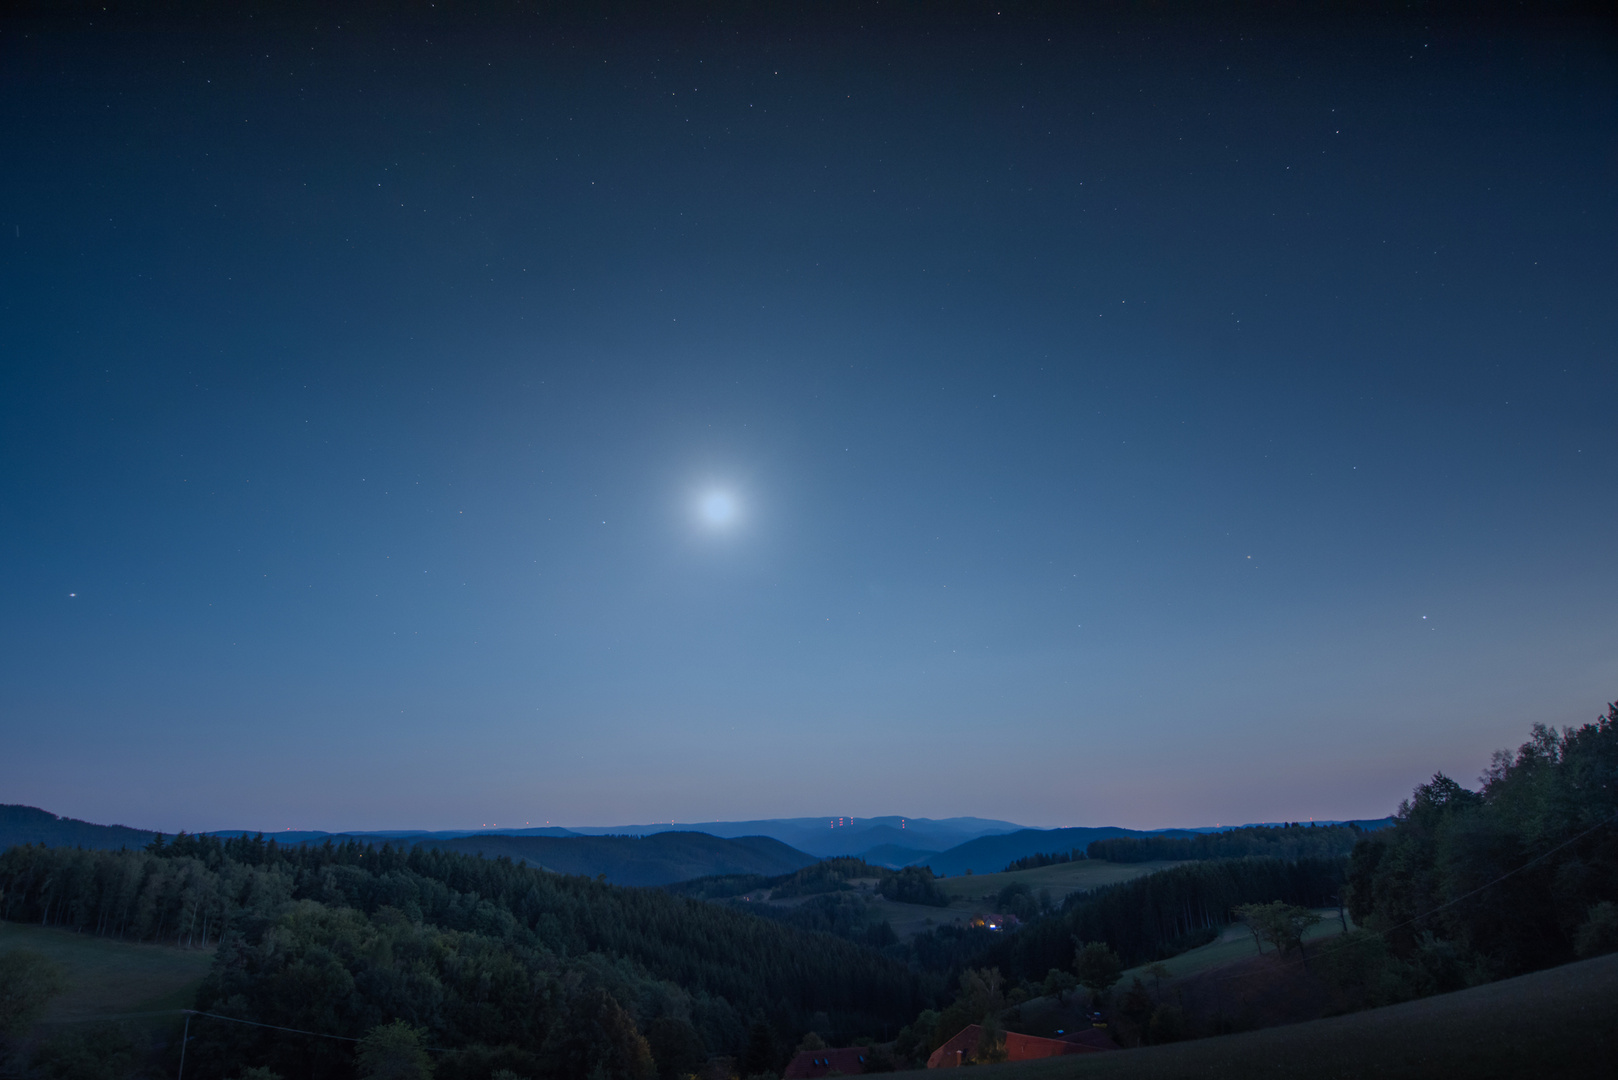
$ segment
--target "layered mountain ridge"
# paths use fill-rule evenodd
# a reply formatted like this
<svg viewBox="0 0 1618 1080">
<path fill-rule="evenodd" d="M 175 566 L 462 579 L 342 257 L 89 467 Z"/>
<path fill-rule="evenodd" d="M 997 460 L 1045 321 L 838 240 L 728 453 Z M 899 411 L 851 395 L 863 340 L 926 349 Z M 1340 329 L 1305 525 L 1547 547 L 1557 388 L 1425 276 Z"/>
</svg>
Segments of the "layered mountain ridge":
<svg viewBox="0 0 1618 1080">
<path fill-rule="evenodd" d="M 598 877 L 619 885 L 655 886 L 719 874 L 781 875 L 833 856 L 855 856 L 882 867 L 927 866 L 940 876 L 997 872 L 1015 860 L 1034 855 L 1082 853 L 1091 841 L 1121 836 L 1184 835 L 1221 830 L 1213 828 L 1135 830 L 1117 826 L 1034 829 L 998 820 L 963 817 L 941 820 L 893 816 L 870 818 L 803 818 L 600 827 L 451 830 L 393 830 L 357 832 L 217 830 L 208 834 L 221 837 L 260 835 L 284 845 L 356 842 L 431 847 L 523 861 L 560 873 Z M 20 843 L 105 850 L 146 847 L 162 834 L 122 825 L 101 825 L 56 815 L 35 807 L 0 804 L 0 850 Z M 1387 821 L 1357 823 L 1376 828 Z"/>
</svg>

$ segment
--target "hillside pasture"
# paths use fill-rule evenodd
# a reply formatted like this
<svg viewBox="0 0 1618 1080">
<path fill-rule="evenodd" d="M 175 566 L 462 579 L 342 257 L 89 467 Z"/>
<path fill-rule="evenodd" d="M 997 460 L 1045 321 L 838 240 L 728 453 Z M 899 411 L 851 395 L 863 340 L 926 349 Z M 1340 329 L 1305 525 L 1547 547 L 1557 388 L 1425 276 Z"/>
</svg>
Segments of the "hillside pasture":
<svg viewBox="0 0 1618 1080">
<path fill-rule="evenodd" d="M 872 906 L 887 920 L 897 936 L 902 940 L 930 930 L 937 926 L 962 920 L 969 914 L 962 909 L 893 902 L 878 895 L 871 898 Z"/>
<path fill-rule="evenodd" d="M 0 953 L 19 947 L 43 954 L 61 966 L 69 988 L 51 1003 L 44 1018 L 46 1022 L 91 1020 L 126 1014 L 186 1008 L 192 1006 L 196 990 L 212 964 L 213 950 L 183 949 L 160 945 L 128 943 L 67 930 L 0 921 Z"/>
<path fill-rule="evenodd" d="M 1260 1076 L 1282 1080 L 1425 1080 L 1432 1077 L 1464 1077 L 1468 1080 L 1504 1080 L 1518 1077 L 1611 1078 L 1618 1055 L 1618 953 L 1460 991 L 1352 1014 L 1217 1037 L 1111 1053 L 1078 1055 L 1012 1064 L 980 1066 L 973 1076 L 986 1080 L 1240 1080 Z"/>
<path fill-rule="evenodd" d="M 1199 1022 L 1207 1022 L 1209 1012 L 1222 1014 L 1228 1021 L 1240 1019 L 1242 1027 L 1259 1027 L 1312 1019 L 1329 1010 L 1333 998 L 1324 985 L 1301 970 L 1295 953 L 1286 963 L 1278 963 L 1274 947 L 1267 944 L 1261 957 L 1244 923 L 1234 923 L 1224 928 L 1217 940 L 1162 962 L 1169 973 L 1160 980 L 1148 972 L 1148 964 L 1125 970 L 1114 993 L 1122 994 L 1137 977 L 1160 1000 L 1178 1001 Z M 1031 998 L 1015 1010 L 1014 1030 L 1048 1037 L 1084 1024 L 1087 994 L 1078 990 L 1059 1003 L 1053 996 Z M 1304 933 L 1305 942 L 1311 956 L 1323 944 L 1343 933 L 1336 909 L 1316 909 L 1323 920 Z"/>
<path fill-rule="evenodd" d="M 1235 922 L 1224 927 L 1219 937 L 1208 944 L 1185 952 L 1162 962 L 1169 972 L 1169 978 L 1184 978 L 1258 955 L 1258 949 L 1245 923 Z M 1315 943 L 1342 934 L 1342 925 L 1337 908 L 1315 910 L 1322 920 L 1304 932 L 1305 947 L 1310 948 Z M 1139 977 L 1144 981 L 1150 981 L 1145 964 L 1124 972 L 1120 985 L 1127 986 L 1132 978 Z M 1263 954 L 1273 955 L 1274 947 L 1266 944 Z"/>
<path fill-rule="evenodd" d="M 1026 884 L 1036 896 L 1043 890 L 1049 890 L 1053 902 L 1059 902 L 1071 893 L 1086 891 L 1117 883 L 1182 864 L 1171 861 L 1115 863 L 1097 860 L 1079 860 L 1029 870 L 955 876 L 939 879 L 938 884 L 951 897 L 953 909 L 969 908 L 974 911 L 992 911 L 994 902 L 1000 891 L 1009 885 L 1018 882 Z"/>
</svg>

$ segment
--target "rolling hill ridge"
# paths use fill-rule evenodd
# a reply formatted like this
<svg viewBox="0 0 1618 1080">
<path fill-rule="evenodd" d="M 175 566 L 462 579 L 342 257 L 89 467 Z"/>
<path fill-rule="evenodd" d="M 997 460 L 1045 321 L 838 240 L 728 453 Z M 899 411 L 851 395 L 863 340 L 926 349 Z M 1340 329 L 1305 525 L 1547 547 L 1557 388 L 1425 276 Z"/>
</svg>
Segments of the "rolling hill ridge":
<svg viewBox="0 0 1618 1080">
<path fill-rule="evenodd" d="M 157 832 L 118 825 L 101 825 L 55 815 L 39 808 L 14 804 L 0 806 L 0 850 L 19 844 L 40 844 L 103 850 L 144 847 L 157 837 Z"/>
<path fill-rule="evenodd" d="M 261 834 L 285 846 L 350 841 L 373 844 L 417 845 L 524 860 L 561 873 L 600 876 L 615 884 L 653 886 L 721 874 L 783 875 L 830 856 L 849 855 L 892 869 L 922 864 L 943 876 L 994 873 L 1025 856 L 1083 851 L 1091 841 L 1116 837 L 1191 836 L 1216 830 L 1201 828 L 1142 831 L 1118 827 L 1020 828 L 1010 823 L 976 818 L 928 819 L 889 817 L 873 818 L 764 819 L 746 822 L 714 822 L 682 827 L 644 826 L 467 830 L 393 830 L 358 832 L 289 831 Z M 106 850 L 144 847 L 160 835 L 156 831 L 86 822 L 28 806 L 0 804 L 0 849 L 27 843 Z M 208 833 L 221 838 L 258 834 L 253 830 L 232 829 Z M 1390 819 L 1356 822 L 1367 830 L 1385 826 Z"/>
<path fill-rule="evenodd" d="M 600 877 L 612 884 L 628 886 L 657 886 L 719 874 L 759 874 L 772 876 L 789 873 L 818 862 L 817 858 L 766 836 L 723 838 L 697 832 L 665 832 L 642 836 L 593 836 L 549 837 L 482 835 L 421 842 L 421 846 L 491 857 L 505 856 L 560 873 Z"/>
</svg>

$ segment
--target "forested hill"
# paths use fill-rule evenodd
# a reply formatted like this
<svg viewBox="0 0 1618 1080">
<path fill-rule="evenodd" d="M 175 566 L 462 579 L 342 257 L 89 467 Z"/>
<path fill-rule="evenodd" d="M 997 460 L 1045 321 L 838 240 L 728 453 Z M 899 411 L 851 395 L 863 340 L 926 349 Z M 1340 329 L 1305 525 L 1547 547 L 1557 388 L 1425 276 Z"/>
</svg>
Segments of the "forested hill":
<svg viewBox="0 0 1618 1080">
<path fill-rule="evenodd" d="M 969 870 L 979 874 L 999 871 L 1015 860 L 1034 855 L 1085 849 L 1092 841 L 1121 836 L 1141 836 L 1140 832 L 1119 827 L 1075 827 L 1052 829 L 1024 829 L 1009 834 L 980 837 L 923 860 L 935 873 L 948 876 L 960 875 Z M 1192 835 L 1188 832 L 1174 831 L 1174 835 Z"/>
<path fill-rule="evenodd" d="M 482 833 L 474 835 L 406 834 L 392 839 L 399 846 L 421 845 L 442 850 L 524 861 L 559 873 L 597 877 L 622 886 L 659 886 L 714 875 L 753 874 L 771 877 L 788 874 L 817 862 L 816 858 L 768 836 L 725 838 L 694 832 L 667 832 L 641 836 L 518 835 L 510 833 Z M 0 851 L 15 845 L 29 844 L 97 850 L 140 849 L 152 843 L 160 833 L 117 825 L 100 825 L 55 815 L 42 809 L 20 805 L 0 805 Z M 292 844 L 313 844 L 321 841 L 383 843 L 383 837 L 299 833 L 290 837 Z M 277 836 L 281 847 L 288 847 L 288 836 Z M 249 834 L 213 834 L 222 839 Z"/>
<path fill-rule="evenodd" d="M 1368 832 L 1355 823 L 1323 826 L 1292 824 L 1273 826 L 1253 826 L 1212 833 L 1135 836 L 1122 836 L 1092 841 L 1086 850 L 1089 858 L 1125 863 L 1201 860 L 1250 857 L 1272 857 L 1293 860 L 1306 857 L 1329 858 L 1346 856 Z"/>
<path fill-rule="evenodd" d="M 603 878 L 612 884 L 626 886 L 658 886 L 712 875 L 755 874 L 770 877 L 790 873 L 820 861 L 770 837 L 754 836 L 728 839 L 697 832 L 665 832 L 642 836 L 581 836 L 559 837 L 481 835 L 430 841 L 423 845 L 443 850 L 522 860 L 561 873 Z"/>
<path fill-rule="evenodd" d="M 118 825 L 101 825 L 55 815 L 37 807 L 11 804 L 0 806 L 0 851 L 17 844 L 40 844 L 106 850 L 143 847 L 155 839 L 157 833 Z"/>
<path fill-rule="evenodd" d="M 708 1054 L 740 1054 L 755 1023 L 764 1023 L 789 1047 L 812 1027 L 845 1042 L 899 1027 L 926 1005 L 919 979 L 901 963 L 828 934 L 810 933 L 656 889 L 631 889 L 460 853 L 348 843 L 282 847 L 258 838 L 181 837 L 146 850 L 114 852 L 19 846 L 0 854 L 0 918 L 59 926 L 86 934 L 219 949 L 196 1007 L 261 1023 L 352 1038 L 397 1018 L 425 1030 L 428 1044 L 451 1049 L 439 1076 L 488 1077 L 496 1068 L 544 1080 L 586 1076 L 611 1061 L 645 1056 L 648 1037 L 661 1071 L 694 1072 Z M 198 1077 L 228 1077 L 251 1065 L 314 1080 L 351 1080 L 352 1045 L 332 1040 L 287 1037 L 264 1029 L 214 1023 L 193 1026 L 190 1052 Z M 610 1074 L 645 1075 L 639 1066 Z"/>
</svg>

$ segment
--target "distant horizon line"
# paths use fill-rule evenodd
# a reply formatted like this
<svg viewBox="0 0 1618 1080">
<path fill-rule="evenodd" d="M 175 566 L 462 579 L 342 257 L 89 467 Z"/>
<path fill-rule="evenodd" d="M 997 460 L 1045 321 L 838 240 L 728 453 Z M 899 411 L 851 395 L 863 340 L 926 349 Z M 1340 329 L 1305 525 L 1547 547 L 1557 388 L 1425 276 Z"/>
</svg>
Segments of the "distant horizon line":
<svg viewBox="0 0 1618 1080">
<path fill-rule="evenodd" d="M 233 835 L 273 837 L 286 833 L 329 836 L 396 837 L 501 834 L 555 830 L 590 835 L 644 835 L 670 831 L 708 832 L 706 827 L 787 826 L 806 828 L 817 822 L 826 822 L 829 831 L 864 824 L 880 827 L 889 821 L 937 826 L 965 826 L 980 837 L 1027 830 L 1047 832 L 1069 829 L 1121 829 L 1132 832 L 1206 831 L 1299 824 L 1329 825 L 1380 822 L 1393 816 L 1345 818 L 1299 818 L 1204 825 L 1173 825 L 1147 827 L 1113 824 L 1031 825 L 964 814 L 944 819 L 892 814 L 858 817 L 829 815 L 768 818 L 708 819 L 704 821 L 665 821 L 612 825 L 558 825 L 550 822 L 503 825 L 497 823 L 443 828 L 415 827 L 329 829 L 288 826 L 276 829 L 230 827 L 207 829 L 165 829 L 114 822 L 104 824 L 25 804 L 5 804 L 12 807 L 37 810 L 62 820 L 171 836 L 181 834 L 218 836 Z"/>
<path fill-rule="evenodd" d="M 278 830 L 227 828 L 188 832 L 192 835 L 261 835 L 268 839 L 285 832 L 339 836 L 407 836 L 454 834 L 464 835 L 514 833 L 550 829 L 566 831 L 591 830 L 580 835 L 620 835 L 649 834 L 661 831 L 706 831 L 700 826 L 784 823 L 815 819 L 781 819 L 720 820 L 701 822 L 666 822 L 605 826 L 520 825 L 516 826 L 493 825 L 455 828 L 413 828 L 336 830 L 288 827 Z M 1322 826 L 1385 821 L 1395 815 L 1386 814 L 1379 817 L 1340 818 L 1306 818 L 1205 825 L 1174 825 L 1150 827 L 1111 824 L 1042 826 L 1011 823 L 1013 829 L 983 833 L 979 835 L 1003 835 L 1007 832 L 1024 831 L 1052 832 L 1068 829 L 1097 829 L 1116 828 L 1134 832 L 1199 831 L 1314 824 Z M 940 823 L 962 819 L 907 818 L 908 821 Z M 865 818 L 857 821 L 875 821 L 881 819 Z M 156 833 L 164 830 L 145 829 Z"/>
</svg>

